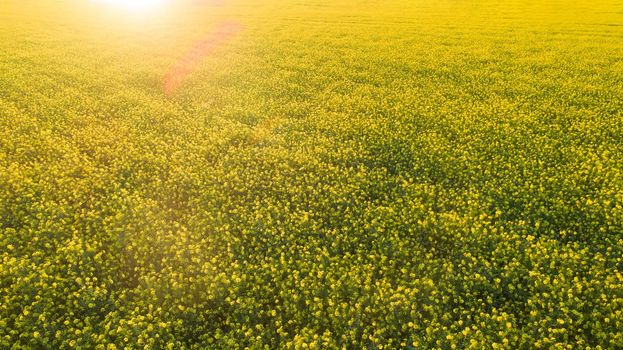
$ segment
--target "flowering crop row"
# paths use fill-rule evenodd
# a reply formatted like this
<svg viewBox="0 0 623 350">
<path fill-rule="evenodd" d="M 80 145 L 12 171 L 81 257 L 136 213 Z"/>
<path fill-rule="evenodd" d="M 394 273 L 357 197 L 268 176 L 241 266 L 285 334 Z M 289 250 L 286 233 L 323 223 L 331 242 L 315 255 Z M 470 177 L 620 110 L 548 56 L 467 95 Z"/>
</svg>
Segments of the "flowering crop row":
<svg viewBox="0 0 623 350">
<path fill-rule="evenodd" d="M 0 314 L 0 348 L 167 349 L 190 348 L 239 349 L 430 349 L 610 349 L 623 348 L 623 37 L 621 6 L 615 1 L 542 2 L 380 1 L 253 1 L 184 3 L 167 15 L 140 18 L 104 11 L 92 3 L 69 0 L 51 2 L 10 0 L 0 5 Z M 245 28 L 209 53 L 172 92 L 161 91 L 165 73 L 218 23 L 233 16 Z"/>
</svg>

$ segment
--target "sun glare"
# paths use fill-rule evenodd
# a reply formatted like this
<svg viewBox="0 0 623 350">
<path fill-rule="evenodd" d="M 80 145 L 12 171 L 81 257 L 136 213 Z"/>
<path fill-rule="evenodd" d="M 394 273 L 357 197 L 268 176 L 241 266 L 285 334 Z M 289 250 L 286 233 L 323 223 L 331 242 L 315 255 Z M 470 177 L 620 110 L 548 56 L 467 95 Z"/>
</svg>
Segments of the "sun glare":
<svg viewBox="0 0 623 350">
<path fill-rule="evenodd" d="M 165 4 L 167 0 L 92 0 L 93 2 L 98 3 L 111 5 L 131 11 L 136 12 L 143 12 L 155 9 Z"/>
</svg>

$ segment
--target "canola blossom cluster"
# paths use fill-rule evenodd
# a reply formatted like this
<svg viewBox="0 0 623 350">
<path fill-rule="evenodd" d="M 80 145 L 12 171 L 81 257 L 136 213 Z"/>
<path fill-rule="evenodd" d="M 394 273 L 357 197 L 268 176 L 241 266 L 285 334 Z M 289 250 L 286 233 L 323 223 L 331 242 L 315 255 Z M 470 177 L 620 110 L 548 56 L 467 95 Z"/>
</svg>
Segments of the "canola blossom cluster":
<svg viewBox="0 0 623 350">
<path fill-rule="evenodd" d="M 623 6 L 617 1 L 458 1 L 246 0 L 213 2 L 181 2 L 166 11 L 128 14 L 87 1 L 7 0 L 0 7 L 0 349 L 619 349 L 623 347 Z M 233 18 L 245 27 L 201 58 L 171 92 L 161 89 L 167 73 L 218 25 Z"/>
</svg>

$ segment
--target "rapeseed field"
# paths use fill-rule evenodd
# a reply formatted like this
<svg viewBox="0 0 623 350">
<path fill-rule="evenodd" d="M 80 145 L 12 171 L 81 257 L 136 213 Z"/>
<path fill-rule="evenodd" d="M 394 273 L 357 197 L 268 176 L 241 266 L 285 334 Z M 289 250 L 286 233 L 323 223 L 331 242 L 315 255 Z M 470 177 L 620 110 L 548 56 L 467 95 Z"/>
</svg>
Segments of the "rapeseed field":
<svg viewBox="0 0 623 350">
<path fill-rule="evenodd" d="M 200 1 L 98 0 L 1 0 L 0 5 L 0 349 L 623 349 L 623 3 L 615 0 L 542 1 L 392 0 L 216 0 Z"/>
</svg>

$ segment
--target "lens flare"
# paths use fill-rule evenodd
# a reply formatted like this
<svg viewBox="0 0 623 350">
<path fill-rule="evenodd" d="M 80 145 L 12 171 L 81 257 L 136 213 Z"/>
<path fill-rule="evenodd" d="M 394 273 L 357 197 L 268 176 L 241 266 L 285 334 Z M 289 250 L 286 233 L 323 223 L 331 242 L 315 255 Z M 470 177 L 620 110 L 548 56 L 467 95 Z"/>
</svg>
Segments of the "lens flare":
<svg viewBox="0 0 623 350">
<path fill-rule="evenodd" d="M 202 59 L 210 54 L 219 47 L 225 43 L 238 33 L 242 29 L 242 25 L 236 21 L 230 21 L 221 23 L 214 28 L 211 33 L 202 40 L 198 42 L 182 57 L 178 61 L 165 75 L 163 85 L 163 89 L 166 96 L 170 97 L 178 88 L 186 78 L 189 75 L 198 67 Z"/>
</svg>

